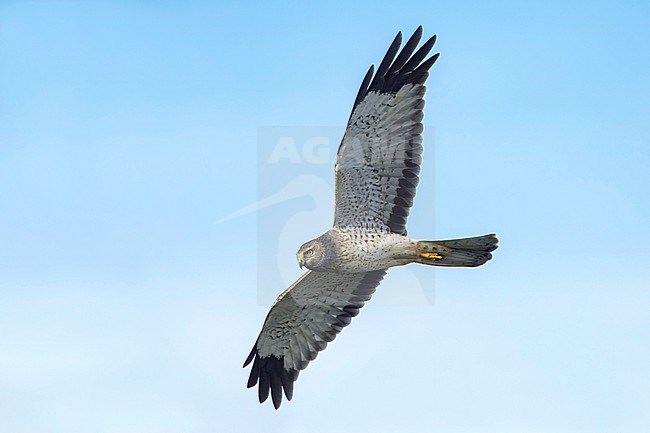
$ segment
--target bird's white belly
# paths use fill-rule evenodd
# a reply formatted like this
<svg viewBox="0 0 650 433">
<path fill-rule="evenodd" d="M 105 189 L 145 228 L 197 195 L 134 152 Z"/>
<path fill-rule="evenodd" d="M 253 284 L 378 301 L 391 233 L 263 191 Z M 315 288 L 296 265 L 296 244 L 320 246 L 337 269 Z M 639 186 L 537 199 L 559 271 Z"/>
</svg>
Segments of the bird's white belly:
<svg viewBox="0 0 650 433">
<path fill-rule="evenodd" d="M 350 272 L 364 272 L 374 270 L 385 269 L 390 267 L 404 265 L 412 262 L 415 254 L 415 244 L 407 237 L 393 233 L 373 232 L 358 230 L 340 230 L 338 234 L 342 238 L 344 246 L 339 256 L 338 266 L 341 271 Z"/>
</svg>

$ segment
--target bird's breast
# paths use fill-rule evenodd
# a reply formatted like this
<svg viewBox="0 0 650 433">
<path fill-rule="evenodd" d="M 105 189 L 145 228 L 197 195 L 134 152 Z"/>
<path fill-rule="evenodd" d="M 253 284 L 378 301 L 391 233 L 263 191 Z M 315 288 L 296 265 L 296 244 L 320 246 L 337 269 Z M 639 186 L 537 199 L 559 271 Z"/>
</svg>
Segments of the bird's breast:
<svg viewBox="0 0 650 433">
<path fill-rule="evenodd" d="M 411 262 L 414 255 L 415 243 L 405 236 L 386 232 L 376 232 L 353 229 L 339 230 L 337 238 L 337 269 L 344 272 L 365 272 L 403 265 Z"/>
</svg>

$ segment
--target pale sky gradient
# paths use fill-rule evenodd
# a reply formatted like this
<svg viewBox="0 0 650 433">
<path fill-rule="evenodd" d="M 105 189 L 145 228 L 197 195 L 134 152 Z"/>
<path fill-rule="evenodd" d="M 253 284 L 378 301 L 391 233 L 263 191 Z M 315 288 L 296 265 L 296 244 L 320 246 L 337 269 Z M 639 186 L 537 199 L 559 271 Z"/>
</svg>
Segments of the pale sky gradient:
<svg viewBox="0 0 650 433">
<path fill-rule="evenodd" d="M 650 5 L 643 1 L 577 2 L 358 2 L 332 2 L 318 6 L 288 2 L 158 2 L 124 1 L 0 1 L 0 432 L 18 433 L 164 433 L 373 431 L 541 433 L 650 432 L 650 274 L 647 255 L 650 241 Z M 437 33 L 440 56 L 428 82 L 423 173 L 408 228 L 415 237 L 454 237 L 496 232 L 502 243 L 492 262 L 478 270 L 411 267 L 407 273 L 432 291 L 435 273 L 435 301 L 395 305 L 410 286 L 405 271 L 391 272 L 368 307 L 299 377 L 293 400 L 277 412 L 244 387 L 249 371 L 241 368 L 269 307 L 258 304 L 258 246 L 270 240 L 257 234 L 258 215 L 252 214 L 218 224 L 219 219 L 258 200 L 258 131 L 265 126 L 343 126 L 368 64 L 378 63 L 398 29 L 408 35 L 421 23 L 426 35 Z M 296 245 L 288 245 L 283 265 L 298 277 L 293 250 L 323 229 L 321 220 L 295 226 Z M 320 165 L 309 174 L 330 180 L 332 166 Z"/>
</svg>

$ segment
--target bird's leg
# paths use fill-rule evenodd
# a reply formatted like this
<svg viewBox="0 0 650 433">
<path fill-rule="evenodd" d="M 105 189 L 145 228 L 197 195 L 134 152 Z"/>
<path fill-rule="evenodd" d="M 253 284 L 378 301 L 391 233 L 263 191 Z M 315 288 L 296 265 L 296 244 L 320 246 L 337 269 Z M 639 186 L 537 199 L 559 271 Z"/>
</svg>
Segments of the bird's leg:
<svg viewBox="0 0 650 433">
<path fill-rule="evenodd" d="M 418 254 L 421 258 L 437 260 L 442 260 L 443 258 L 444 257 L 435 252 L 422 252 Z"/>
<path fill-rule="evenodd" d="M 419 257 L 429 260 L 441 260 L 445 257 L 441 253 L 446 252 L 444 247 L 439 246 L 431 242 L 423 242 L 421 241 L 416 243 L 416 251 Z"/>
</svg>

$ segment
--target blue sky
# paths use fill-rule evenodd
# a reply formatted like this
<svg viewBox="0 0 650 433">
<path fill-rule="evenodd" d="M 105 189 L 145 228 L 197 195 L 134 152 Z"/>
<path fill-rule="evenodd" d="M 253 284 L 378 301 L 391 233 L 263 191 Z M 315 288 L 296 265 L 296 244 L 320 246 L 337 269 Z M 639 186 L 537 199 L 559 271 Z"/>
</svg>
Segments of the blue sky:
<svg viewBox="0 0 650 433">
<path fill-rule="evenodd" d="M 215 2 L 59 2 L 1 1 L 0 6 L 0 430 L 10 432 L 95 432 L 118 433 L 250 431 L 322 432 L 343 426 L 350 431 L 523 432 L 644 432 L 650 430 L 650 275 L 646 251 L 650 236 L 650 79 L 650 8 L 646 2 L 369 2 L 310 5 L 290 2 L 222 4 Z M 270 171 L 257 158 L 266 151 L 259 132 L 275 125 L 290 129 L 343 127 L 368 64 L 378 62 L 398 29 L 410 34 L 421 23 L 427 35 L 437 32 L 440 55 L 428 82 L 423 173 L 408 229 L 413 236 L 448 238 L 496 232 L 502 241 L 493 261 L 481 269 L 396 269 L 351 326 L 300 375 L 293 400 L 277 412 L 244 387 L 249 372 L 241 368 L 267 312 L 260 291 L 281 292 L 285 287 L 261 287 L 260 268 L 275 262 L 290 280 L 300 275 L 293 253 L 300 243 L 324 230 L 331 215 L 285 221 L 292 235 L 274 247 L 278 257 L 260 257 L 258 251 L 278 240 L 257 230 L 266 223 L 261 212 L 219 222 L 222 218 L 265 198 L 258 193 Z M 331 182 L 332 166 L 300 165 L 300 173 Z M 316 203 L 290 201 L 280 209 L 308 209 Z M 414 281 L 425 297 L 412 292 Z"/>
</svg>

